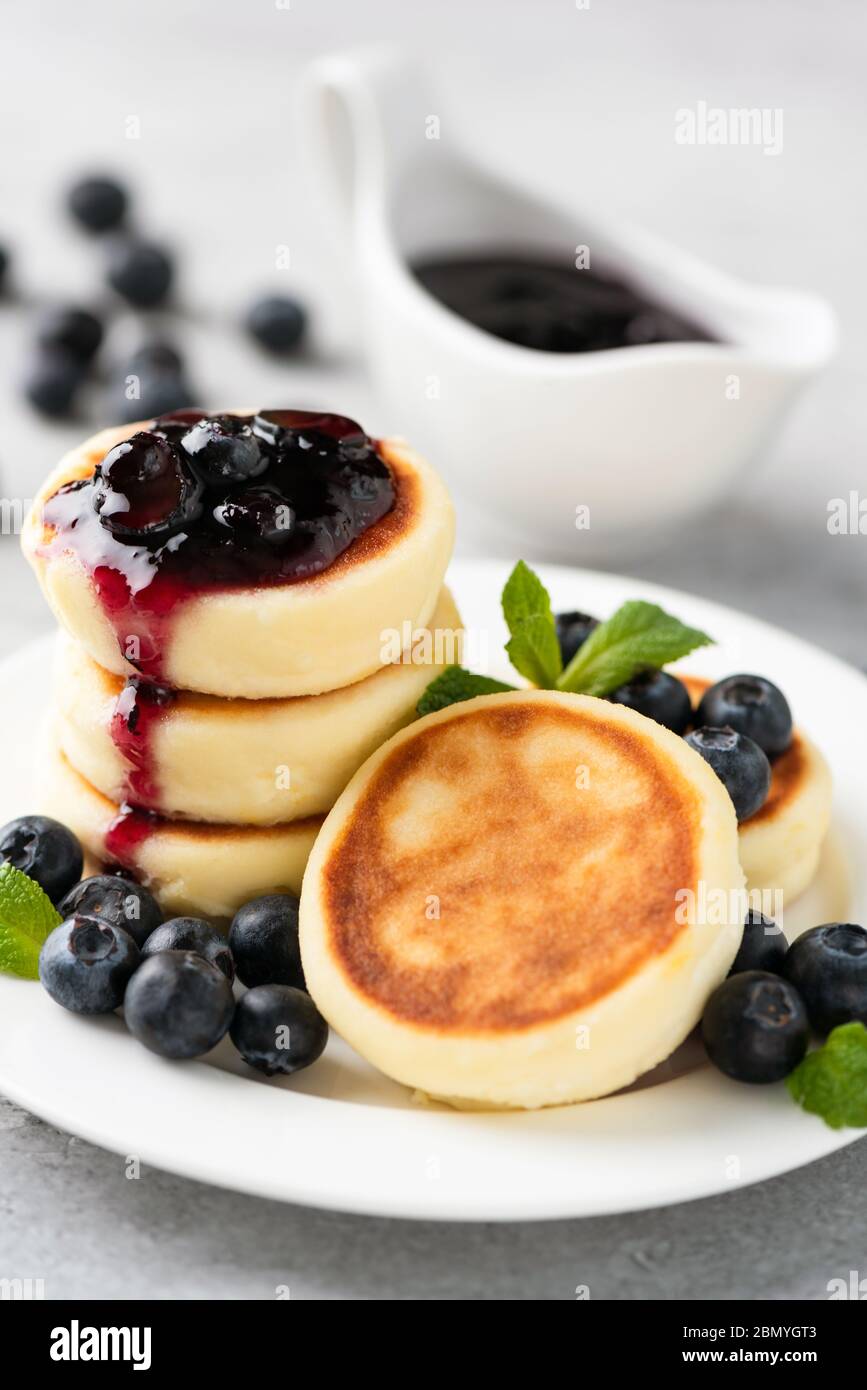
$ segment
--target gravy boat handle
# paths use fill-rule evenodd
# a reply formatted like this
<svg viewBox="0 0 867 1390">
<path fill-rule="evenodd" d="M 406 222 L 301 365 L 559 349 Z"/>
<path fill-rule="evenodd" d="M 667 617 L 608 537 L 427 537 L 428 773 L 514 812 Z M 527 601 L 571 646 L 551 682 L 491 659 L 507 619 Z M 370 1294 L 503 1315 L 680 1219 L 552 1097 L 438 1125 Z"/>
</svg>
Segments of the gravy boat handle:
<svg viewBox="0 0 867 1390">
<path fill-rule="evenodd" d="M 303 148 L 310 163 L 311 179 L 334 237 L 345 256 L 347 226 L 355 233 L 360 220 L 384 214 L 389 187 L 419 150 L 432 109 L 432 99 L 424 73 L 401 48 L 387 43 L 324 56 L 312 63 L 306 71 L 299 92 L 298 115 Z"/>
</svg>

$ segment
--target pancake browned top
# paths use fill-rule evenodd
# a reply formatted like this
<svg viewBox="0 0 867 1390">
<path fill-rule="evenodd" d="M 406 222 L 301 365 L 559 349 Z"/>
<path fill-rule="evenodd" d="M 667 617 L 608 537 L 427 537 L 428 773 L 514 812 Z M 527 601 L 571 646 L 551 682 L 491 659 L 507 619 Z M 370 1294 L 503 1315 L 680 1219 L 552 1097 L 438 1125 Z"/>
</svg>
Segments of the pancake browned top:
<svg viewBox="0 0 867 1390">
<path fill-rule="evenodd" d="M 801 790 L 807 772 L 808 762 L 801 733 L 795 729 L 788 749 L 771 762 L 771 782 L 767 798 L 758 811 L 740 824 L 744 827 L 772 821 Z M 689 691 L 694 707 L 712 683 L 706 678 L 687 675 L 680 677 Z"/>
<path fill-rule="evenodd" d="M 385 757 L 362 792 L 323 870 L 323 914 L 331 948 L 359 992 L 405 1021 L 446 1031 L 495 1031 L 526 1028 L 580 1009 L 619 987 L 650 958 L 665 951 L 686 927 L 675 919 L 678 890 L 696 886 L 702 801 L 697 791 L 659 744 L 610 717 L 611 706 L 599 701 L 599 718 L 582 708 L 541 701 L 524 704 L 489 702 L 424 726 Z"/>
</svg>

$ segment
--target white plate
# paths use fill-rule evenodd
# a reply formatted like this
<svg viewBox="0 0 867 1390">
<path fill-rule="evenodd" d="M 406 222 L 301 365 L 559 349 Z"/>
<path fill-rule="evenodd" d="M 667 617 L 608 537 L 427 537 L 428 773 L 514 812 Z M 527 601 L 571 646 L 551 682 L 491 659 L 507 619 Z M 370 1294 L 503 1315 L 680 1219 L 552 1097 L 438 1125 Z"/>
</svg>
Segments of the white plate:
<svg viewBox="0 0 867 1390">
<path fill-rule="evenodd" d="M 205 1062 L 169 1063 L 149 1054 L 127 1035 L 119 1018 L 81 1019 L 62 1011 L 36 984 L 0 976 L 0 1090 L 36 1114 L 99 1145 L 187 1176 L 272 1198 L 371 1214 L 438 1219 L 530 1220 L 616 1212 L 695 1198 L 760 1180 L 809 1162 L 856 1139 L 861 1131 L 833 1131 L 792 1104 L 783 1086 L 755 1088 L 729 1082 L 687 1049 L 654 1084 L 596 1102 L 527 1114 L 469 1114 L 418 1105 L 334 1038 L 321 1062 L 295 1079 L 268 1080 L 249 1072 L 226 1040 Z M 858 847 L 858 833 L 867 819 L 867 679 L 850 667 L 783 632 L 706 601 L 616 576 L 541 566 L 556 609 L 577 608 L 606 616 L 626 597 L 652 598 L 717 638 L 718 646 L 696 654 L 686 665 L 714 677 L 738 670 L 756 670 L 779 682 L 794 704 L 796 719 L 821 743 L 836 779 L 833 829 L 816 884 L 786 915 L 789 934 L 828 919 L 867 920 L 867 858 Z M 50 646 L 43 640 L 0 665 L 0 721 L 3 775 L 0 781 L 0 823 L 30 810 L 34 746 L 48 697 Z M 496 561 L 455 563 L 449 578 L 469 628 L 490 633 L 492 655 L 503 639 L 498 598 L 508 567 Z"/>
</svg>

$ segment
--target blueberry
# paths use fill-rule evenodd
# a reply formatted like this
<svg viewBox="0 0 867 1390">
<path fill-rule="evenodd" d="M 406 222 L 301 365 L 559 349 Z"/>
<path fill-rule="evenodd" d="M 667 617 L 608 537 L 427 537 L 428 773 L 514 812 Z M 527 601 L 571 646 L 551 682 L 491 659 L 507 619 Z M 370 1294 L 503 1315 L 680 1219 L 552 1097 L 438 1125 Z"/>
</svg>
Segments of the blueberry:
<svg viewBox="0 0 867 1390">
<path fill-rule="evenodd" d="M 179 350 L 171 343 L 163 339 L 152 339 L 142 342 L 130 356 L 126 365 L 126 373 L 137 376 L 160 375 L 183 377 L 185 370 L 184 360 Z"/>
<path fill-rule="evenodd" d="M 183 462 L 178 450 L 163 436 L 151 431 L 140 431 L 110 451 L 96 468 L 93 504 L 103 526 L 120 540 L 163 540 L 197 519 L 201 512 L 201 484 Z"/>
<path fill-rule="evenodd" d="M 111 408 L 112 417 L 122 423 L 131 423 L 145 419 L 154 419 L 192 404 L 196 394 L 184 377 L 172 371 L 144 370 L 125 373 L 115 389 L 114 404 Z M 137 395 L 129 397 L 129 376 L 137 377 Z"/>
<path fill-rule="evenodd" d="M 709 1058 L 717 1068 L 733 1079 L 754 1084 L 765 1084 L 779 1081 L 789 1074 L 805 1055 L 809 1032 L 807 1013 L 799 993 L 788 981 L 765 971 L 751 970 L 728 977 L 711 995 L 706 1005 L 702 1022 L 702 1035 Z"/>
<path fill-rule="evenodd" d="M 103 232 L 117 227 L 124 219 L 128 204 L 128 196 L 124 188 L 112 178 L 99 176 L 84 178 L 75 183 L 68 192 L 67 201 L 70 213 L 79 224 L 91 232 Z"/>
<path fill-rule="evenodd" d="M 48 310 L 43 316 L 37 332 L 37 344 L 44 350 L 66 353 L 80 363 L 87 364 L 95 357 L 103 339 L 103 326 L 99 318 L 84 309 L 62 306 Z"/>
<path fill-rule="evenodd" d="M 772 919 L 758 912 L 750 911 L 746 915 L 741 943 L 729 973 L 731 975 L 746 971 L 759 970 L 781 975 L 788 946 L 785 935 Z"/>
<path fill-rule="evenodd" d="M 311 999 L 303 990 L 282 984 L 264 984 L 247 991 L 238 1002 L 230 1029 L 232 1042 L 248 1064 L 267 1075 L 290 1074 L 311 1065 L 322 1055 L 328 1039 L 328 1026 Z"/>
<path fill-rule="evenodd" d="M 846 923 L 829 923 L 811 929 L 795 940 L 789 949 L 783 971 L 786 977 L 802 994 L 812 1026 L 819 1034 L 826 1034 L 839 1024 L 857 1020 L 867 1024 L 867 932 L 862 926 Z"/>
<path fill-rule="evenodd" d="M 40 414 L 53 418 L 68 416 L 73 413 L 75 398 L 83 380 L 84 374 L 81 362 L 63 350 L 38 351 L 27 368 L 22 383 L 24 393 L 29 402 Z"/>
<path fill-rule="evenodd" d="M 696 719 L 697 724 L 715 727 L 729 727 L 753 740 L 771 758 L 777 757 L 789 747 L 792 737 L 792 714 L 783 693 L 771 682 L 762 677 L 746 674 L 728 676 L 706 690 L 699 704 Z"/>
<path fill-rule="evenodd" d="M 752 739 L 729 728 L 701 727 L 686 735 L 686 741 L 711 767 L 726 787 L 734 806 L 738 821 L 743 821 L 753 814 L 764 804 L 770 787 L 771 771 L 767 756 Z"/>
<path fill-rule="evenodd" d="M 556 629 L 564 667 L 566 667 L 594 629 L 599 626 L 599 620 L 581 612 L 572 611 L 555 614 Z"/>
<path fill-rule="evenodd" d="M 135 307 L 146 308 L 153 307 L 165 299 L 171 286 L 174 274 L 173 262 L 165 249 L 157 244 L 138 241 L 123 241 L 114 248 L 109 264 L 108 281 L 113 289 Z"/>
<path fill-rule="evenodd" d="M 59 900 L 81 876 L 83 861 L 82 849 L 77 839 L 67 827 L 55 820 L 44 816 L 32 815 L 13 820 L 0 829 L 0 862 L 8 862 L 37 882 L 53 902 Z"/>
<path fill-rule="evenodd" d="M 284 498 L 267 490 L 251 488 L 227 497 L 212 510 L 216 521 L 237 537 L 272 544 L 283 544 L 294 534 L 295 514 L 292 508 Z"/>
<path fill-rule="evenodd" d="M 210 1051 L 226 1033 L 232 1018 L 234 1003 L 231 985 L 219 969 L 194 952 L 171 950 L 153 955 L 144 960 L 129 985 L 124 1001 L 124 1016 L 130 1032 L 146 1047 L 162 1056 L 179 1059 L 198 1057 Z"/>
<path fill-rule="evenodd" d="M 197 473 L 207 484 L 234 483 L 243 482 L 255 477 L 268 467 L 268 457 L 261 449 L 248 421 L 235 416 L 218 416 L 204 419 L 195 424 L 181 440 L 181 447 L 192 462 Z"/>
<path fill-rule="evenodd" d="M 662 670 L 648 670 L 637 675 L 630 681 L 614 690 L 608 697 L 611 702 L 625 705 L 681 735 L 692 721 L 692 707 L 688 691 L 679 679 Z"/>
<path fill-rule="evenodd" d="M 308 461 L 314 453 L 320 456 L 341 457 L 350 461 L 376 461 L 376 456 L 369 439 L 358 423 L 350 418 L 330 412 L 322 412 L 294 409 L 263 409 L 254 416 L 252 426 L 254 434 L 267 445 L 276 449 L 295 449 L 300 451 Z"/>
<path fill-rule="evenodd" d="M 231 983 L 234 978 L 234 963 L 225 937 L 205 920 L 188 917 L 178 917 L 165 922 L 152 933 L 142 951 L 143 956 L 147 957 L 162 951 L 189 951 L 200 956 L 219 969 Z"/>
<path fill-rule="evenodd" d="M 161 924 L 163 917 L 156 900 L 146 888 L 119 875 L 103 874 L 85 878 L 70 889 L 58 905 L 61 915 L 67 917 L 80 913 L 122 928 L 131 936 L 138 946 L 142 947 L 152 932 Z"/>
<path fill-rule="evenodd" d="M 140 963 L 139 949 L 130 935 L 119 926 L 81 914 L 75 914 L 56 927 L 43 943 L 39 957 L 39 978 L 49 995 L 67 1010 L 82 1014 L 110 1013 L 122 1003 L 128 982 Z"/>
<path fill-rule="evenodd" d="M 298 898 L 289 894 L 273 894 L 251 900 L 238 911 L 231 924 L 229 942 L 239 979 L 249 987 L 272 983 L 305 988 L 298 937 Z"/>
<path fill-rule="evenodd" d="M 272 295 L 256 301 L 250 308 L 247 318 L 248 332 L 267 350 L 277 353 L 290 351 L 298 346 L 304 334 L 306 325 L 306 312 L 296 300 L 286 296 Z"/>
</svg>

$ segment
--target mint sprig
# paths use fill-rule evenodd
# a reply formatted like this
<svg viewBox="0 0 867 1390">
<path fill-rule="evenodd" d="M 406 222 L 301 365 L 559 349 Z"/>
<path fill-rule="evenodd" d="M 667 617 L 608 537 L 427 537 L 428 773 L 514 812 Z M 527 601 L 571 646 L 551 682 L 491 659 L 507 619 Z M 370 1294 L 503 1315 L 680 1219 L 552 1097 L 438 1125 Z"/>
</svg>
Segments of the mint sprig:
<svg viewBox="0 0 867 1390">
<path fill-rule="evenodd" d="M 553 688 L 562 670 L 562 657 L 549 595 L 540 579 L 523 561 L 518 561 L 504 587 L 502 594 L 502 608 L 510 634 L 506 650 L 512 664 L 518 672 L 540 688 Z"/>
<path fill-rule="evenodd" d="M 43 890 L 37 883 L 8 862 L 4 862 L 0 867 L 0 971 L 29 979 L 37 979 L 39 953 L 44 940 L 61 921 L 61 917 Z"/>
<path fill-rule="evenodd" d="M 860 1022 L 851 1022 L 834 1028 L 822 1047 L 808 1054 L 788 1077 L 786 1083 L 793 1098 L 806 1111 L 821 1117 L 830 1128 L 867 1127 L 867 1028 Z"/>
<path fill-rule="evenodd" d="M 515 669 L 537 687 L 601 697 L 609 694 L 645 669 L 658 669 L 713 641 L 704 631 L 687 626 L 657 605 L 636 599 L 624 603 L 607 621 L 596 626 L 565 670 L 549 595 L 543 583 L 524 561 L 517 562 L 501 593 L 503 611 L 510 636 L 505 648 Z M 453 665 L 433 681 L 416 704 L 420 716 L 481 694 L 499 693 L 516 688 Z"/>
<path fill-rule="evenodd" d="M 637 600 L 624 602 L 612 617 L 592 631 L 556 682 L 556 689 L 595 696 L 606 696 L 644 669 L 661 667 L 712 641 L 706 633 L 687 626 L 655 604 Z"/>
<path fill-rule="evenodd" d="M 421 717 L 453 704 L 482 695 L 507 692 L 516 688 L 487 676 L 475 674 L 458 665 L 453 665 L 446 668 L 424 691 L 417 704 L 417 712 Z"/>
</svg>

